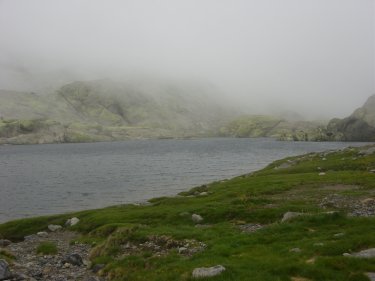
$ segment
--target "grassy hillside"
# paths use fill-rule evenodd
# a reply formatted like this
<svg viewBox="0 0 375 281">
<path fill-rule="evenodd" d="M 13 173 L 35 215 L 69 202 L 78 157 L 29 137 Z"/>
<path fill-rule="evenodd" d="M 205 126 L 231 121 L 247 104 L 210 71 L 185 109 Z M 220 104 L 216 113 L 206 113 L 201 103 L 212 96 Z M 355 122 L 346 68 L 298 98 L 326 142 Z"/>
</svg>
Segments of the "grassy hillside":
<svg viewBox="0 0 375 281">
<path fill-rule="evenodd" d="M 229 180 L 212 183 L 198 187 L 174 197 L 155 198 L 147 206 L 126 205 L 109 207 L 104 209 L 83 211 L 78 213 L 13 221 L 0 225 L 0 236 L 14 240 L 21 239 L 25 235 L 46 229 L 48 224 L 64 224 L 67 218 L 76 216 L 82 221 L 69 229 L 77 231 L 82 235 L 79 241 L 92 244 L 91 257 L 93 264 L 105 264 L 98 274 L 113 280 L 191 280 L 193 268 L 223 265 L 226 269 L 220 276 L 200 280 L 257 280 L 261 281 L 288 280 L 296 281 L 317 280 L 350 280 L 354 281 L 367 280 L 365 272 L 375 272 L 375 258 L 362 259 L 343 255 L 375 247 L 375 159 L 374 148 L 349 148 L 341 151 L 308 154 L 276 161 L 263 170 Z M 298 212 L 300 216 L 281 222 L 285 212 Z M 200 222 L 194 222 L 191 214 L 198 214 L 204 219 Z M 182 250 L 184 244 L 190 244 Z"/>
</svg>

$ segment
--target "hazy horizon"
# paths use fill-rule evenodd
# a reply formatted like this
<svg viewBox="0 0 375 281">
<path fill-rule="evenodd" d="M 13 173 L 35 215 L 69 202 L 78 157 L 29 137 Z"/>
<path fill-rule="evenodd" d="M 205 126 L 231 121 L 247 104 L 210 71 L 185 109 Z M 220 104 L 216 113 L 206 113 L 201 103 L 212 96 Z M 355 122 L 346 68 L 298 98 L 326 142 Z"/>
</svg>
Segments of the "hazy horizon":
<svg viewBox="0 0 375 281">
<path fill-rule="evenodd" d="M 375 42 L 375 6 L 373 0 L 279 0 L 192 1 L 106 1 L 0 0 L 0 88 L 14 90 L 30 90 L 49 89 L 71 81 L 107 78 L 120 81 L 132 77 L 147 79 L 151 77 L 174 80 L 200 81 L 216 86 L 219 97 L 254 113 L 268 113 L 287 110 L 298 112 L 309 118 L 321 118 L 344 117 L 363 104 L 369 96 L 375 93 Z"/>
</svg>

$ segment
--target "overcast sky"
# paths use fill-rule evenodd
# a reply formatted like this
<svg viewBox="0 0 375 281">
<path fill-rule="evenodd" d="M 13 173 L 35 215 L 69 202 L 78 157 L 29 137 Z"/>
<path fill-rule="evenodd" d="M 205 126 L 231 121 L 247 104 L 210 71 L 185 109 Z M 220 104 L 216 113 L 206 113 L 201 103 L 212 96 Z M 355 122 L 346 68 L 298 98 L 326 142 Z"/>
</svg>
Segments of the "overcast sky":
<svg viewBox="0 0 375 281">
<path fill-rule="evenodd" d="M 331 117 L 348 115 L 374 92 L 374 36 L 374 0 L 138 0 L 128 1 L 98 0 L 0 0 L 0 88 L 21 89 L 40 86 L 41 77 L 55 79 L 61 75 L 61 80 L 88 79 L 136 74 L 195 79 L 212 83 L 233 100 L 255 110 L 288 108 L 313 117 Z"/>
</svg>

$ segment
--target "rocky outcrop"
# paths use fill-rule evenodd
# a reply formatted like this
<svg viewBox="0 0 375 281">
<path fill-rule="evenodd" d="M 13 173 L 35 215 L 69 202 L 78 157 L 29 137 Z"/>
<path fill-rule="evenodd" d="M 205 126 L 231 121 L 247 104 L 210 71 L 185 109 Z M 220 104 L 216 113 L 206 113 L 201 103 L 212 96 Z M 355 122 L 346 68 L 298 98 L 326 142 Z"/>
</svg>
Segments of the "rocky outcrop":
<svg viewBox="0 0 375 281">
<path fill-rule="evenodd" d="M 338 119 L 336 118 L 331 120 L 328 125 L 326 134 L 330 140 L 347 141 L 375 141 L 375 95 L 372 95 L 366 102 L 363 106 L 354 111 L 354 113 L 348 117 L 343 119 Z"/>
</svg>

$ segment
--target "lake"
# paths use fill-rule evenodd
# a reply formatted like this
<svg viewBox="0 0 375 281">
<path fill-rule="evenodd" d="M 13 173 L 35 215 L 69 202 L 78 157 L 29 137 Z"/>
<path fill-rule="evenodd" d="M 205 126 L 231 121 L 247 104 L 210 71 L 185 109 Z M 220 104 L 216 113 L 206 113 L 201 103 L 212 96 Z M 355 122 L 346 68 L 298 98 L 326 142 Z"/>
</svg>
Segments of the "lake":
<svg viewBox="0 0 375 281">
<path fill-rule="evenodd" d="M 176 140 L 142 140 L 118 142 L 96 143 L 9 146 L 0 146 L 0 222 L 4 222 L 12 219 L 103 207 L 118 204 L 141 202 L 154 197 L 173 195 L 201 184 L 236 176 L 260 169 L 273 161 L 284 157 L 311 152 L 363 145 L 364 143 L 317 142 L 281 142 L 270 139 L 252 139 L 208 138 L 206 139 Z"/>
</svg>

